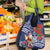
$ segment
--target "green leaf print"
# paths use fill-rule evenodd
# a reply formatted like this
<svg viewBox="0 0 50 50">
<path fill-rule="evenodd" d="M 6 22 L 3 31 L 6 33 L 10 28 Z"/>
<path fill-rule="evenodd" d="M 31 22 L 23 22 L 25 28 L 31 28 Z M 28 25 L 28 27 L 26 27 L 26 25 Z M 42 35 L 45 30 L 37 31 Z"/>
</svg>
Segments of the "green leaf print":
<svg viewBox="0 0 50 50">
<path fill-rule="evenodd" d="M 37 34 L 36 32 L 35 34 Z"/>
<path fill-rule="evenodd" d="M 36 29 L 38 30 L 40 28 L 37 27 Z"/>
<path fill-rule="evenodd" d="M 33 42 L 32 41 L 28 41 L 29 44 Z"/>
<path fill-rule="evenodd" d="M 42 29 L 39 30 L 42 31 Z"/>
</svg>

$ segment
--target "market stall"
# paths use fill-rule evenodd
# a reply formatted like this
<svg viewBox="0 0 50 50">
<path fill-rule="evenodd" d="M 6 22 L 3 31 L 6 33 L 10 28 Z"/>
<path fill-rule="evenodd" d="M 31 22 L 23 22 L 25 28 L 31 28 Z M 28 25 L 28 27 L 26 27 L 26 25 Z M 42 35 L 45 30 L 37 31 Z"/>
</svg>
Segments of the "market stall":
<svg viewBox="0 0 50 50">
<path fill-rule="evenodd" d="M 17 41 L 16 40 L 18 33 L 20 29 L 23 24 L 23 19 L 19 16 L 21 16 L 20 13 L 19 7 L 15 6 L 13 2 L 13 4 L 8 4 L 7 0 L 6 2 L 3 3 L 5 4 L 1 4 L 0 7 L 0 46 L 6 44 L 5 48 L 6 47 L 7 50 L 9 47 L 9 43 L 13 43 Z M 3 48 L 3 47 L 2 46 L 2 48 Z"/>
<path fill-rule="evenodd" d="M 8 49 L 9 47 L 9 43 L 13 43 L 16 42 L 16 39 L 19 31 L 24 22 L 23 18 L 24 20 L 24 12 L 18 7 L 14 5 L 14 0 L 12 3 L 7 1 L 6 2 L 4 1 L 4 4 L 1 4 L 0 7 L 0 45 L 2 45 L 6 44 L 6 48 Z M 48 4 L 48 1 L 45 1 L 44 6 L 44 13 L 43 18 L 40 18 L 40 19 L 44 24 L 45 34 L 46 36 L 50 36 L 50 1 Z M 25 0 L 24 1 L 24 2 L 28 2 Z M 3 3 L 3 1 L 1 2 L 2 3 Z M 21 19 L 21 17 L 22 17 L 22 18 Z M 3 47 L 2 46 L 2 48 L 3 48 Z M 23 0 L 22 0 L 22 1 L 23 1 Z"/>
</svg>

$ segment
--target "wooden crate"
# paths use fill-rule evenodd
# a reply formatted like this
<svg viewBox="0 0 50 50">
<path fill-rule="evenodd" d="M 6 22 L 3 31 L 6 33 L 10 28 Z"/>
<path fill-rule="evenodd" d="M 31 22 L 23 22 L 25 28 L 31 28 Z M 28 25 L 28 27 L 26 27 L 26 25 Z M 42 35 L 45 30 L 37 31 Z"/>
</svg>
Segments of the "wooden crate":
<svg viewBox="0 0 50 50">
<path fill-rule="evenodd" d="M 1 48 L 1 47 L 0 48 L 1 49 L 5 49 L 6 47 L 6 50 L 9 50 L 9 43 L 13 43 L 16 42 L 16 39 L 10 39 L 10 37 L 16 37 L 18 35 L 16 34 L 9 34 L 9 32 L 6 32 L 8 33 L 4 36 L 0 36 L 0 40 L 3 39 L 5 40 L 0 41 L 0 45 L 1 46 L 4 44 L 6 44 L 6 46 Z M 8 37 L 8 35 L 9 35 L 9 36 Z"/>
</svg>

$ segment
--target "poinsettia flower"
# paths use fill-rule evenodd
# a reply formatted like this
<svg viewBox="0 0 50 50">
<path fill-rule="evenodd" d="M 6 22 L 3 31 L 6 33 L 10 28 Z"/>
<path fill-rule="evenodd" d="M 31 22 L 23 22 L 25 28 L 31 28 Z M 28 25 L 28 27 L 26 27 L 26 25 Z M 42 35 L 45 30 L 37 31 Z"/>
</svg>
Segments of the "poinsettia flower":
<svg viewBox="0 0 50 50">
<path fill-rule="evenodd" d="M 42 29 L 43 27 L 43 25 L 41 24 L 36 25 L 40 28 L 38 29 Z"/>
<path fill-rule="evenodd" d="M 39 29 L 42 29 L 42 27 L 39 27 Z"/>
<path fill-rule="evenodd" d="M 37 34 L 42 34 L 39 32 L 37 32 Z"/>
<path fill-rule="evenodd" d="M 43 36 L 44 36 L 43 33 L 39 33 Z"/>
<path fill-rule="evenodd" d="M 38 36 L 38 40 L 41 40 L 43 38 L 40 36 Z"/>
<path fill-rule="evenodd" d="M 36 30 L 39 31 L 40 31 L 40 29 Z"/>
<path fill-rule="evenodd" d="M 36 32 L 38 33 L 36 34 L 40 34 L 41 32 L 39 28 Z"/>
<path fill-rule="evenodd" d="M 36 27 L 34 27 L 33 31 L 37 32 L 36 31 Z"/>
</svg>

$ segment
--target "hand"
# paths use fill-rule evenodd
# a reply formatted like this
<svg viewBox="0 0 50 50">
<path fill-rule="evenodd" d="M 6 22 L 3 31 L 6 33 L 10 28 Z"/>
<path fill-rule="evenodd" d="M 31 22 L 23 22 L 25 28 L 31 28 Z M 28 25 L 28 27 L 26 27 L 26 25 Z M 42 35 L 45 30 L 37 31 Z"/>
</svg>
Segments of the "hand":
<svg viewBox="0 0 50 50">
<path fill-rule="evenodd" d="M 20 0 L 16 0 L 15 3 L 16 6 L 21 6 L 21 1 Z"/>
<path fill-rule="evenodd" d="M 17 0 L 15 2 L 16 7 L 17 6 L 19 6 L 24 12 L 26 9 L 26 4 L 24 2 Z"/>
<path fill-rule="evenodd" d="M 23 5 L 19 7 L 24 11 L 26 10 L 26 4 L 24 4 L 26 3 L 22 4 Z"/>
<path fill-rule="evenodd" d="M 23 6 L 23 10 L 26 11 L 26 6 L 27 5 Z"/>
</svg>

